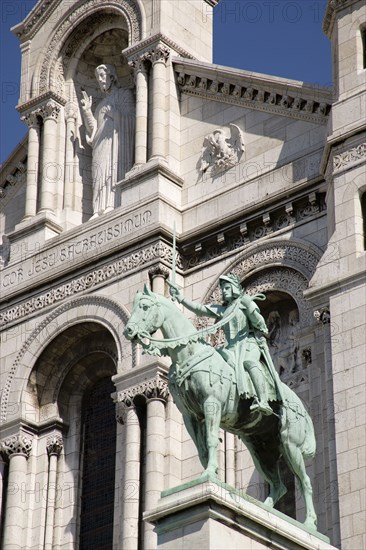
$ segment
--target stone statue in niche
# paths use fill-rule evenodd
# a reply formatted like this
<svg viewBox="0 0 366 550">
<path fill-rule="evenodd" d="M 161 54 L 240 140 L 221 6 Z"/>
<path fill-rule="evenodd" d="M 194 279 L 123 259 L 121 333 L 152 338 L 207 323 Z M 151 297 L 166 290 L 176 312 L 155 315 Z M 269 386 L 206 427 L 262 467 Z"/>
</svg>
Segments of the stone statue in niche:
<svg viewBox="0 0 366 550">
<path fill-rule="evenodd" d="M 115 206 L 115 192 L 114 187 L 116 183 L 124 178 L 125 174 L 132 166 L 133 162 L 135 127 L 135 103 L 132 89 L 119 87 L 115 65 L 103 64 L 97 67 L 95 71 L 96 78 L 102 91 L 105 95 L 96 108 L 94 116 L 92 112 L 92 98 L 87 95 L 86 91 L 82 89 L 81 105 L 87 132 L 86 137 L 87 142 L 92 148 L 93 211 L 93 218 L 113 210 Z"/>
<path fill-rule="evenodd" d="M 288 312 L 288 323 L 282 324 L 281 317 L 278 311 L 276 310 L 270 312 L 267 319 L 268 333 L 268 343 L 275 366 L 278 373 L 285 376 L 296 372 L 301 369 L 300 347 L 299 336 L 299 316 L 296 308 Z"/>
<path fill-rule="evenodd" d="M 205 174 L 209 167 L 212 167 L 212 176 L 235 165 L 239 162 L 242 155 L 245 150 L 244 139 L 243 133 L 239 127 L 234 124 L 230 124 L 230 137 L 227 137 L 225 133 L 222 129 L 216 129 L 204 138 L 203 147 L 201 153 L 200 171 Z"/>
</svg>

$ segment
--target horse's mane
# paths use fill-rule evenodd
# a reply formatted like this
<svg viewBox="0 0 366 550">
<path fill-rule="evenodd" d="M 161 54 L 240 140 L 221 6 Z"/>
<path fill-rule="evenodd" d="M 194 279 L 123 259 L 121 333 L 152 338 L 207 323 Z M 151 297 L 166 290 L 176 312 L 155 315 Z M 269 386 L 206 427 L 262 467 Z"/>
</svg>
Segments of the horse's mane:
<svg viewBox="0 0 366 550">
<path fill-rule="evenodd" d="M 144 291 L 142 292 L 138 292 L 134 300 L 139 300 L 142 298 L 149 298 L 161 304 L 168 309 L 168 310 L 176 315 L 180 315 L 185 321 L 187 325 L 189 325 L 192 329 L 191 333 L 192 333 L 198 330 L 193 324 L 191 320 L 187 318 L 181 310 L 177 307 L 173 301 L 160 294 L 158 294 L 152 291 L 145 286 Z"/>
</svg>

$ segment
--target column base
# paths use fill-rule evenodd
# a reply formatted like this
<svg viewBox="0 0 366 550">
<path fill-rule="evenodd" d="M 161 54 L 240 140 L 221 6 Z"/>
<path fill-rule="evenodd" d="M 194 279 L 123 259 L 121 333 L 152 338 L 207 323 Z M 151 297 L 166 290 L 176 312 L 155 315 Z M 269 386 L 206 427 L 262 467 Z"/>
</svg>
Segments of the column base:
<svg viewBox="0 0 366 550">
<path fill-rule="evenodd" d="M 25 219 L 15 226 L 15 230 L 7 235 L 10 247 L 10 255 L 9 262 L 10 264 L 23 258 L 27 255 L 37 252 L 46 241 L 60 234 L 63 230 L 61 226 L 56 222 L 54 214 L 49 212 L 39 212 L 36 216 Z"/>
<path fill-rule="evenodd" d="M 244 494 L 237 491 L 223 483 L 204 475 L 199 478 L 183 485 L 163 492 L 156 508 L 144 514 L 144 520 L 154 524 L 158 539 L 157 549 L 162 550 L 194 550 L 201 549 L 210 550 L 226 548 L 232 550 L 267 550 L 271 549 L 302 550 L 335 550 L 326 536 L 306 528 L 304 525 Z"/>
</svg>

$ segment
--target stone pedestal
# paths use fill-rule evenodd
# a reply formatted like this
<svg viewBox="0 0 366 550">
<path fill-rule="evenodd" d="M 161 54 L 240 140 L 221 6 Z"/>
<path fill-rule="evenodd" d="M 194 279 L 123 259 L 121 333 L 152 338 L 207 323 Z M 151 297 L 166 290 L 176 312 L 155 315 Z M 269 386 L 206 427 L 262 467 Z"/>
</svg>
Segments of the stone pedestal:
<svg viewBox="0 0 366 550">
<path fill-rule="evenodd" d="M 291 550 L 335 550 L 325 535 L 305 529 L 304 525 L 276 511 L 249 497 L 238 492 L 226 485 L 201 477 L 199 479 L 167 491 L 163 491 L 157 507 L 144 515 L 144 520 L 154 524 L 158 539 L 158 550 L 195 550 L 200 549 L 211 550 L 227 549 L 254 550 L 282 549 Z"/>
</svg>

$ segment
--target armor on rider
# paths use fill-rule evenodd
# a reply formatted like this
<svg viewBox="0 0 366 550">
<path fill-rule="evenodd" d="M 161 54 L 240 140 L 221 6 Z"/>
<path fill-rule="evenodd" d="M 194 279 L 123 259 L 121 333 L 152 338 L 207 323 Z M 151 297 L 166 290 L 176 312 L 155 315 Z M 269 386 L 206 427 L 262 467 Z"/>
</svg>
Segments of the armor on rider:
<svg viewBox="0 0 366 550">
<path fill-rule="evenodd" d="M 269 398 L 269 386 L 264 371 L 265 366 L 269 370 L 270 378 L 273 377 L 273 372 L 269 364 L 270 358 L 265 349 L 266 345 L 262 337 L 258 337 L 255 332 L 257 330 L 268 335 L 267 326 L 254 299 L 243 291 L 238 276 L 231 274 L 219 277 L 220 286 L 223 299 L 223 304 L 204 305 L 191 301 L 184 297 L 176 285 L 169 283 L 171 295 L 191 311 L 200 316 L 206 316 L 222 320 L 227 317 L 228 321 L 223 327 L 226 343 L 218 351 L 235 370 L 238 391 L 241 396 L 248 397 L 245 381 L 245 372 L 247 372 L 253 385 L 255 393 L 255 400 L 250 409 L 257 410 L 268 416 L 273 412 L 268 402 Z M 264 295 L 256 295 L 256 299 L 264 299 Z M 275 384 L 277 387 L 277 380 L 272 380 Z"/>
</svg>

